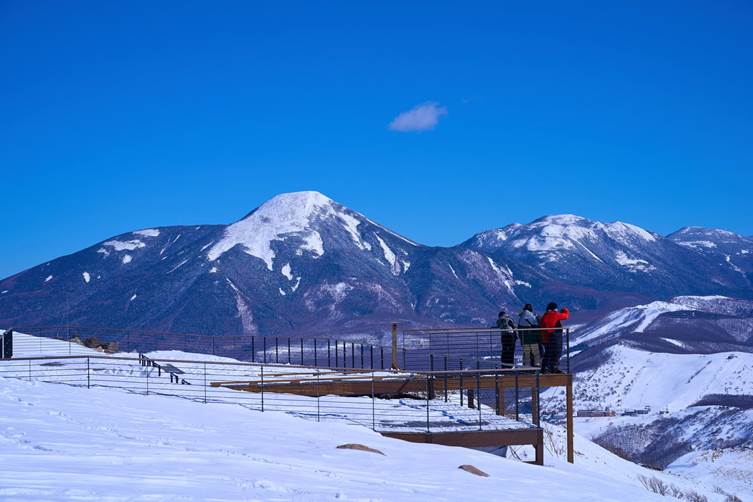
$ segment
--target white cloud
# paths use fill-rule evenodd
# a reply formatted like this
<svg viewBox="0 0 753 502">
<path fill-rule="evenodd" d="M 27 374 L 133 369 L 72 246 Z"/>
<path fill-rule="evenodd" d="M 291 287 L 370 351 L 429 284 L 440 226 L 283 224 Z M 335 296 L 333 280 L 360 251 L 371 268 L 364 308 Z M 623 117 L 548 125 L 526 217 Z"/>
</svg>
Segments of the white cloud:
<svg viewBox="0 0 753 502">
<path fill-rule="evenodd" d="M 390 130 L 401 132 L 407 132 L 431 130 L 437 125 L 440 117 L 447 114 L 447 109 L 437 103 L 431 102 L 426 102 L 398 115 L 389 125 Z"/>
</svg>

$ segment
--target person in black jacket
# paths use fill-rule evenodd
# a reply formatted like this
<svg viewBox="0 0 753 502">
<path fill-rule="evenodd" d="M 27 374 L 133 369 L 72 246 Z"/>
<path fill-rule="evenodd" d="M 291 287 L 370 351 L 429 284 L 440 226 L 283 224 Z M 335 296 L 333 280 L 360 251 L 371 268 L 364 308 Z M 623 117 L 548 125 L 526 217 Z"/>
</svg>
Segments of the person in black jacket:
<svg viewBox="0 0 753 502">
<path fill-rule="evenodd" d="M 523 366 L 540 367 L 541 363 L 541 355 L 539 346 L 540 340 L 538 328 L 540 323 L 534 312 L 532 304 L 525 304 L 522 310 L 519 314 L 518 323 L 518 332 L 520 335 L 523 348 Z"/>
<path fill-rule="evenodd" d="M 515 323 L 506 313 L 505 311 L 500 311 L 498 317 L 496 324 L 496 328 L 501 330 L 501 343 L 502 347 L 501 360 L 502 367 L 514 367 L 514 356 L 516 341 Z"/>
</svg>

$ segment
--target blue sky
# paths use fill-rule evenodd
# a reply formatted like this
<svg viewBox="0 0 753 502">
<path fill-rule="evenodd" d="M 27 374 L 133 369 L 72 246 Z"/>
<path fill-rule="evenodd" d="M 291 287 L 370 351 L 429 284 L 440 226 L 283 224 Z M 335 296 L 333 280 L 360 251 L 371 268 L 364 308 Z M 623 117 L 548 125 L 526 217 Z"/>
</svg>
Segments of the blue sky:
<svg viewBox="0 0 753 502">
<path fill-rule="evenodd" d="M 424 244 L 456 244 L 478 231 L 553 213 L 574 213 L 595 219 L 628 221 L 665 234 L 685 225 L 715 226 L 753 235 L 749 198 L 753 183 L 753 7 L 750 2 L 521 2 L 517 3 L 301 2 L 35 2 L 0 0 L 0 186 L 2 190 L 0 278 L 128 230 L 161 225 L 232 222 L 278 192 L 315 189 Z M 428 102 L 438 114 L 420 117 L 425 131 L 395 125 L 398 115 Z"/>
</svg>

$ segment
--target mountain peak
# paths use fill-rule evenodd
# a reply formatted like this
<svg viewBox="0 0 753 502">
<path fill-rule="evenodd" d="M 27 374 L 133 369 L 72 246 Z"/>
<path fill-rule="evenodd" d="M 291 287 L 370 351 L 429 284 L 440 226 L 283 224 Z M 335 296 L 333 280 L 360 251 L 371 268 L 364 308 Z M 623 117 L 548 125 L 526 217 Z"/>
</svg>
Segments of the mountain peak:
<svg viewBox="0 0 753 502">
<path fill-rule="evenodd" d="M 533 221 L 532 224 L 542 223 L 546 224 L 563 225 L 571 225 L 590 221 L 585 218 L 574 214 L 555 214 L 553 215 L 544 216 Z"/>
<path fill-rule="evenodd" d="M 272 260 L 275 255 L 270 246 L 271 241 L 280 239 L 293 234 L 304 240 L 299 251 L 308 251 L 320 257 L 324 252 L 321 236 L 311 228 L 313 220 L 318 216 L 336 212 L 334 201 L 317 191 L 300 191 L 280 194 L 270 199 L 237 222 L 227 227 L 223 238 L 212 247 L 207 254 L 208 260 L 213 261 L 229 250 L 237 245 L 242 245 L 247 254 L 261 258 L 266 264 L 268 269 L 272 271 Z"/>
</svg>

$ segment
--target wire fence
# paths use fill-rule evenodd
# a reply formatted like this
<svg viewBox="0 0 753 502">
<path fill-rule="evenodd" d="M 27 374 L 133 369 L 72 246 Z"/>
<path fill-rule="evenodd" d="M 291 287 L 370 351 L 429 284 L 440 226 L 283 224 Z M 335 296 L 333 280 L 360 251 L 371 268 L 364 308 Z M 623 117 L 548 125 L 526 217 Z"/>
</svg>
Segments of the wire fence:
<svg viewBox="0 0 753 502">
<path fill-rule="evenodd" d="M 365 426 L 379 432 L 448 432 L 528 429 L 539 426 L 538 386 L 534 389 L 532 382 L 538 382 L 538 373 L 524 370 L 495 369 L 418 372 L 367 370 L 347 368 L 316 369 L 297 366 L 223 361 L 154 358 L 142 355 L 131 357 L 107 355 L 59 355 L 8 359 L 0 362 L 0 377 L 61 384 L 90 388 L 107 388 L 148 395 L 172 396 L 205 403 L 233 404 L 264 412 L 282 412 L 318 421 L 338 420 Z"/>
<path fill-rule="evenodd" d="M 566 328 L 517 330 L 511 333 L 496 328 L 428 329 L 410 329 L 395 333 L 397 343 L 390 343 L 390 334 L 378 335 L 351 334 L 330 337 L 286 336 L 180 334 L 84 326 L 24 327 L 23 332 L 34 336 L 14 341 L 15 353 L 20 354 L 79 354 L 84 345 L 105 352 L 145 353 L 171 350 L 231 358 L 242 361 L 266 364 L 293 364 L 312 367 L 384 370 L 394 365 L 402 369 L 416 371 L 519 368 L 541 367 L 546 360 L 546 354 L 555 354 L 558 363 L 561 357 L 564 372 L 570 373 L 570 330 Z M 67 348 L 61 348 L 60 341 L 67 343 Z M 537 357 L 529 357 L 532 349 Z"/>
</svg>

